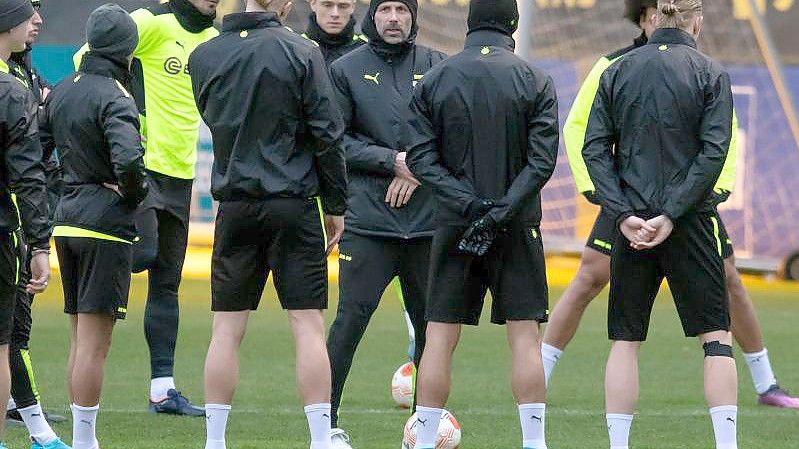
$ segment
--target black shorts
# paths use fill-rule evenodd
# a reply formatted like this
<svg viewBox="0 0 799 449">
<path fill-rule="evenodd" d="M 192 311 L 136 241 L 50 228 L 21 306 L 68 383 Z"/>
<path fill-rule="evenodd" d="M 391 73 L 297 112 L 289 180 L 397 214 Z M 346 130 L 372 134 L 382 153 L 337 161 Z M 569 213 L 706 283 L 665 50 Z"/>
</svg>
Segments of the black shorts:
<svg viewBox="0 0 799 449">
<path fill-rule="evenodd" d="M 466 228 L 453 226 L 438 228 L 433 238 L 426 315 L 427 321 L 478 325 L 487 289 L 492 292 L 492 323 L 504 324 L 508 321 L 520 321 L 531 320 L 545 323 L 548 318 L 548 291 L 544 252 L 538 228 L 517 226 L 512 227 L 506 232 L 500 233 L 488 253 L 481 258 L 463 254 L 457 250 L 457 245 Z"/>
<path fill-rule="evenodd" d="M 147 174 L 149 186 L 148 194 L 140 207 L 140 211 L 151 209 L 169 212 L 180 220 L 188 229 L 192 196 L 193 180 L 177 178 L 147 170 Z"/>
<path fill-rule="evenodd" d="M 597 217 L 593 228 L 586 244 L 586 247 L 590 248 L 611 257 L 614 242 L 619 232 L 614 219 L 608 214 L 601 209 Z"/>
<path fill-rule="evenodd" d="M 621 233 L 614 244 L 616 248 L 611 259 L 611 285 L 608 318 L 609 339 L 616 341 L 646 341 L 651 311 L 663 279 L 668 281 L 686 336 L 692 337 L 714 331 L 729 330 L 729 301 L 727 295 L 723 262 L 718 243 L 718 234 L 714 232 L 714 214 L 689 214 L 676 221 L 674 231 L 666 241 L 652 250 L 638 251 L 631 248 L 628 241 Z"/>
<path fill-rule="evenodd" d="M 81 237 L 56 237 L 55 242 L 63 286 L 65 307 L 64 312 L 71 315 L 80 314 L 107 314 L 118 320 L 126 317 L 131 278 L 132 258 L 132 244 L 100 239 Z"/>
<path fill-rule="evenodd" d="M 16 288 L 19 273 L 20 259 L 20 249 L 18 245 L 18 241 L 13 232 L 0 232 L 0 345 L 5 345 L 9 344 L 13 326 L 13 315 L 15 306 Z"/>
<path fill-rule="evenodd" d="M 602 210 L 598 215 L 591 233 L 586 244 L 587 247 L 609 256 L 612 254 L 613 245 L 619 232 L 614 219 Z M 716 211 L 714 215 L 718 228 L 717 233 L 719 238 L 718 242 L 723 259 L 731 258 L 734 254 L 733 244 L 728 234 L 720 215 Z"/>
<path fill-rule="evenodd" d="M 257 310 L 269 273 L 273 272 L 274 282 L 282 308 L 289 310 L 327 309 L 327 279 L 326 237 L 322 221 L 322 209 L 317 199 L 276 198 L 264 200 L 229 201 L 221 203 L 217 214 L 212 264 L 212 311 L 221 312 Z"/>
<path fill-rule="evenodd" d="M 714 230 L 714 234 L 717 238 L 716 243 L 717 243 L 717 247 L 723 259 L 728 259 L 734 255 L 733 243 L 719 214 L 718 211 L 714 211 L 712 219 Z"/>
</svg>

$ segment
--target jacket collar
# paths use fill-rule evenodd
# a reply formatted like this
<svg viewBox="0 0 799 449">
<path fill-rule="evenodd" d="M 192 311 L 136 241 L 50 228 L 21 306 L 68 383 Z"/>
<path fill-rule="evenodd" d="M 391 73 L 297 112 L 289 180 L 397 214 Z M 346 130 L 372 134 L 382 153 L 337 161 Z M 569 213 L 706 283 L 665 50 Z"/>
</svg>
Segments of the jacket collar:
<svg viewBox="0 0 799 449">
<path fill-rule="evenodd" d="M 121 62 L 102 54 L 90 51 L 83 56 L 79 69 L 79 72 L 113 78 L 125 84 L 129 80 L 130 73 L 125 63 Z"/>
<path fill-rule="evenodd" d="M 309 18 L 309 24 L 306 33 L 309 38 L 326 47 L 339 47 L 348 44 L 353 41 L 355 34 L 356 19 L 352 16 L 344 29 L 339 34 L 330 34 L 324 31 L 319 25 L 317 21 L 316 14 L 312 12 Z"/>
<path fill-rule="evenodd" d="M 673 44 L 686 45 L 693 48 L 697 48 L 696 42 L 692 36 L 683 30 L 676 28 L 662 28 L 655 31 L 649 40 L 648 44 Z"/>
<path fill-rule="evenodd" d="M 263 28 L 280 27 L 282 25 L 276 13 L 272 12 L 246 12 L 230 14 L 225 16 L 222 25 L 223 31 L 239 31 Z"/>
<path fill-rule="evenodd" d="M 633 44 L 634 47 L 637 48 L 647 44 L 648 42 L 648 37 L 647 37 L 645 32 L 642 32 L 641 35 L 634 39 Z"/>
<path fill-rule="evenodd" d="M 168 6 L 182 27 L 188 31 L 194 33 L 198 33 L 213 26 L 215 16 L 208 16 L 203 14 L 187 0 L 170 0 Z"/>
<path fill-rule="evenodd" d="M 489 29 L 482 29 L 471 32 L 466 36 L 465 47 L 488 46 L 503 47 L 512 51 L 515 49 L 515 40 L 511 37 L 501 32 Z"/>
</svg>

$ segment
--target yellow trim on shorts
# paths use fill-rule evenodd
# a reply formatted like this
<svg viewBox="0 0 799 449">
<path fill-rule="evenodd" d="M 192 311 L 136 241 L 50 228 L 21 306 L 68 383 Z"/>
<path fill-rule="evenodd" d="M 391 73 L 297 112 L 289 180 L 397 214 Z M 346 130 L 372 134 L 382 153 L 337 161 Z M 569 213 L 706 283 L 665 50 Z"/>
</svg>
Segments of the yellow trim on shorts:
<svg viewBox="0 0 799 449">
<path fill-rule="evenodd" d="M 133 242 L 129 241 L 110 235 L 73 226 L 55 226 L 53 233 L 53 237 L 66 237 L 91 238 L 129 244 L 133 244 Z"/>
<path fill-rule="evenodd" d="M 328 242 L 328 238 L 325 224 L 324 213 L 321 198 L 317 196 L 315 198 L 319 213 L 320 221 L 323 233 L 324 241 L 324 250 L 327 251 Z"/>
<path fill-rule="evenodd" d="M 720 232 L 719 223 L 716 217 L 709 217 L 713 225 L 714 238 L 715 238 L 717 245 L 717 250 L 720 256 L 723 255 L 721 238 L 720 237 Z"/>
</svg>

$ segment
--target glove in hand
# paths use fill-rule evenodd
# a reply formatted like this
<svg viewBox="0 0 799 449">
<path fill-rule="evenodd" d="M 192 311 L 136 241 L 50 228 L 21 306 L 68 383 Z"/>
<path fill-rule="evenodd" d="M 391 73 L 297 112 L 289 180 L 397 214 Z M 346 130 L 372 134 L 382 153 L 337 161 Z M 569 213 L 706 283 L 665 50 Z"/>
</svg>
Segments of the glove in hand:
<svg viewBox="0 0 799 449">
<path fill-rule="evenodd" d="M 464 253 L 480 257 L 484 256 L 488 251 L 492 245 L 497 235 L 497 223 L 489 215 L 485 215 L 470 226 L 464 234 L 458 244 L 458 249 Z"/>
</svg>

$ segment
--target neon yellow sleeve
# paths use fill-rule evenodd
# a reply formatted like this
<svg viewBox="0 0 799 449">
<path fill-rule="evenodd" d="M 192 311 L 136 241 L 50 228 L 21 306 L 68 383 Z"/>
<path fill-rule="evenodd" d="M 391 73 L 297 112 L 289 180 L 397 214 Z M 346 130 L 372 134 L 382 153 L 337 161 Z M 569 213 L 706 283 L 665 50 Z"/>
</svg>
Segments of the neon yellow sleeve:
<svg viewBox="0 0 799 449">
<path fill-rule="evenodd" d="M 580 193 L 593 192 L 595 188 L 589 176 L 587 167 L 582 155 L 582 151 L 589 118 L 593 103 L 598 90 L 601 74 L 614 62 L 603 56 L 594 66 L 579 90 L 565 123 L 563 133 L 568 159 L 577 189 Z"/>
<path fill-rule="evenodd" d="M 738 148 L 738 136 L 739 128 L 737 114 L 733 110 L 732 129 L 732 133 L 729 150 L 721 173 L 714 188 L 717 192 L 720 191 L 732 192 L 735 186 L 737 170 Z"/>
<path fill-rule="evenodd" d="M 154 22 L 155 17 L 148 9 L 139 9 L 130 14 L 137 26 L 139 37 L 139 41 L 133 56 L 139 56 L 147 51 L 151 48 L 158 42 L 158 24 Z M 88 44 L 84 44 L 73 56 L 73 62 L 76 71 L 79 68 L 83 55 L 89 51 Z"/>
</svg>

